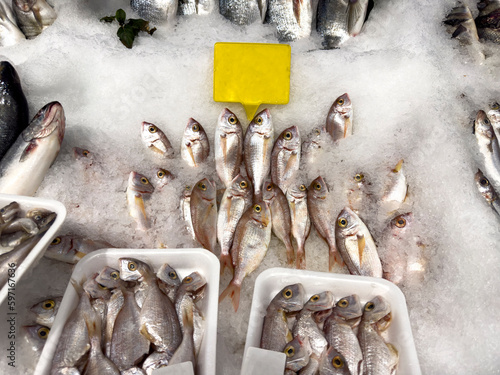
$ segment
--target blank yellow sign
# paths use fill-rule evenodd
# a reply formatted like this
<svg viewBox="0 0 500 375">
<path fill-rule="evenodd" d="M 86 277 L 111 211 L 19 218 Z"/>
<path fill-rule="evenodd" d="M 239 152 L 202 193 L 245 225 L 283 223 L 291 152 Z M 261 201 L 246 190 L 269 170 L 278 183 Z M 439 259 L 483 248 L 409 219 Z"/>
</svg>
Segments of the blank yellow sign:
<svg viewBox="0 0 500 375">
<path fill-rule="evenodd" d="M 238 43 L 225 43 L 219 42 L 214 45 L 214 86 L 213 97 L 215 102 L 239 102 L 244 106 L 248 119 L 252 120 L 261 103 L 272 104 L 285 104 L 289 103 L 290 79 L 291 49 L 290 45 L 284 44 Z"/>
</svg>

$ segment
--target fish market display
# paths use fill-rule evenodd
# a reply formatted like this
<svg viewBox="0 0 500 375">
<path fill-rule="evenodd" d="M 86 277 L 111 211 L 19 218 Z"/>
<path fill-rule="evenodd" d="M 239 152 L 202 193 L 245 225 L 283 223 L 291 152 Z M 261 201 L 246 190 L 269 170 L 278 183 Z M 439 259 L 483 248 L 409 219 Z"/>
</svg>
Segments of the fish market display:
<svg viewBox="0 0 500 375">
<path fill-rule="evenodd" d="M 243 131 L 240 122 L 234 114 L 225 107 L 219 116 L 215 136 L 215 163 L 218 176 L 227 189 L 231 186 L 234 179 L 240 172 L 240 167 L 243 156 L 242 152 L 243 146 Z"/>
<path fill-rule="evenodd" d="M 181 157 L 192 167 L 197 167 L 206 160 L 210 152 L 210 147 L 208 138 L 202 126 L 194 119 L 190 118 L 186 127 L 184 133 L 181 143 Z"/>
<path fill-rule="evenodd" d="M 141 126 L 141 136 L 142 140 L 146 147 L 155 153 L 159 156 L 165 158 L 172 158 L 174 155 L 174 150 L 164 132 L 155 125 L 147 122 L 143 122 Z"/>
<path fill-rule="evenodd" d="M 479 10 L 479 14 L 475 21 L 479 38 L 497 43 L 500 43 L 500 27 L 499 23 L 500 17 L 500 1 L 496 0 L 481 0 L 477 5 Z"/>
<path fill-rule="evenodd" d="M 130 216 L 134 219 L 137 225 L 137 229 L 144 231 L 149 228 L 149 223 L 144 204 L 144 198 L 146 198 L 154 191 L 154 187 L 150 183 L 147 177 L 136 172 L 130 172 L 126 194 L 128 208 Z"/>
<path fill-rule="evenodd" d="M 267 10 L 267 0 L 219 0 L 219 10 L 221 15 L 222 15 L 233 23 L 239 25 L 248 25 L 258 20 L 263 21 Z"/>
<path fill-rule="evenodd" d="M 195 185 L 191 194 L 190 203 L 191 220 L 194 233 L 196 240 L 205 248 L 213 252 L 215 249 L 217 241 L 217 208 L 215 183 L 205 178 L 201 180 Z"/>
<path fill-rule="evenodd" d="M 278 186 L 285 193 L 290 185 L 293 183 L 300 166 L 301 154 L 301 146 L 300 133 L 298 127 L 292 125 L 292 127 L 285 129 L 280 135 L 276 141 L 272 151 L 271 164 L 271 172 L 272 182 Z"/>
<path fill-rule="evenodd" d="M 287 190 L 286 196 L 289 205 L 291 218 L 292 230 L 292 234 L 297 244 L 296 261 L 296 267 L 300 269 L 306 269 L 305 248 L 305 243 L 309 235 L 311 227 L 311 223 L 308 210 L 307 198 L 308 194 L 306 185 L 302 184 L 296 183 Z"/>
<path fill-rule="evenodd" d="M 34 305 L 29 309 L 36 315 L 36 323 L 50 328 L 52 327 L 55 317 L 59 309 L 63 297 L 55 297 L 53 298 L 46 299 Z"/>
<path fill-rule="evenodd" d="M 334 141 L 337 141 L 348 136 L 352 135 L 352 125 L 353 111 L 351 102 L 347 92 L 336 99 L 332 105 L 327 116 L 326 123 L 326 130 L 330 135 Z"/>
<path fill-rule="evenodd" d="M 159 22 L 163 20 L 172 20 L 176 16 L 178 8 L 178 0 L 131 0 L 130 5 L 135 12 L 137 12 L 140 17 L 146 20 L 155 22 Z"/>
<path fill-rule="evenodd" d="M 44 254 L 46 258 L 52 259 L 72 264 L 75 264 L 86 255 L 94 251 L 105 248 L 113 248 L 114 246 L 105 241 L 93 240 L 71 235 L 57 236 L 52 241 Z"/>
<path fill-rule="evenodd" d="M 16 23 L 16 19 L 12 11 L 6 2 L 0 2 L 0 46 L 5 47 L 14 45 L 27 38 L 25 36 L 22 32 L 18 27 Z"/>
<path fill-rule="evenodd" d="M 498 195 L 497 193 L 487 178 L 482 172 L 481 170 L 478 170 L 474 177 L 476 183 L 479 191 L 484 198 L 487 202 L 492 208 L 495 213 L 500 216 L 500 203 L 498 200 Z"/>
<path fill-rule="evenodd" d="M 498 189 L 500 186 L 500 151 L 499 144 L 492 125 L 485 112 L 481 110 L 477 114 L 474 125 L 474 131 L 479 148 L 479 152 L 481 153 L 484 165 L 484 170 L 493 186 Z"/>
<path fill-rule="evenodd" d="M 310 0 L 297 1 L 287 0 L 268 0 L 267 12 L 266 15 L 265 22 L 275 26 L 278 40 L 282 42 L 288 41 L 292 41 L 309 36 L 311 32 L 311 27 L 313 15 L 312 5 Z"/>
</svg>

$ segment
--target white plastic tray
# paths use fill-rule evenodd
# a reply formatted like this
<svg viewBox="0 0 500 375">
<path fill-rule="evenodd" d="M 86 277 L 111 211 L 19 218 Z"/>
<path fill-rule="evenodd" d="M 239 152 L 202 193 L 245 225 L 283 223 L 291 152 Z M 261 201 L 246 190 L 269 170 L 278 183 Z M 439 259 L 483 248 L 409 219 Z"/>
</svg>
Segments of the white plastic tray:
<svg viewBox="0 0 500 375">
<path fill-rule="evenodd" d="M 106 266 L 118 268 L 118 259 L 124 257 L 131 257 L 145 262 L 152 266 L 155 271 L 166 262 L 175 269 L 182 278 L 194 271 L 198 272 L 207 280 L 206 294 L 200 307 L 205 319 L 205 329 L 204 336 L 198 357 L 196 373 L 200 375 L 215 375 L 216 367 L 216 350 L 219 282 L 220 264 L 216 256 L 204 249 L 103 249 L 91 253 L 78 262 L 72 274 L 72 279 L 79 281 L 89 277 Z M 55 350 L 66 321 L 71 313 L 78 303 L 79 297 L 70 283 L 66 290 L 58 313 L 34 373 L 38 375 L 44 375 L 49 374 Z"/>
<path fill-rule="evenodd" d="M 42 198 L 5 194 L 0 194 L 0 208 L 5 206 L 14 201 L 19 204 L 23 213 L 33 208 L 42 208 L 50 210 L 58 214 L 51 226 L 37 244 L 31 251 L 22 263 L 17 266 L 14 279 L 17 285 L 20 279 L 31 266 L 34 266 L 37 261 L 42 257 L 44 252 L 57 233 L 65 219 L 66 215 L 66 209 L 64 205 L 58 201 Z M 9 287 L 7 283 L 0 291 L 0 305 L 4 302 L 8 295 Z"/>
<path fill-rule="evenodd" d="M 245 347 L 245 354 L 249 347 L 259 347 L 263 322 L 267 307 L 276 294 L 285 286 L 296 283 L 301 283 L 304 287 L 307 298 L 316 293 L 328 290 L 333 293 L 336 301 L 343 297 L 353 294 L 357 294 L 363 304 L 378 295 L 384 297 L 391 304 L 392 318 L 391 326 L 387 329 L 387 340 L 397 348 L 399 356 L 398 374 L 413 375 L 422 375 L 414 343 L 404 295 L 398 287 L 384 279 L 358 276 L 276 268 L 272 268 L 264 271 L 257 277 L 253 297 Z"/>
</svg>

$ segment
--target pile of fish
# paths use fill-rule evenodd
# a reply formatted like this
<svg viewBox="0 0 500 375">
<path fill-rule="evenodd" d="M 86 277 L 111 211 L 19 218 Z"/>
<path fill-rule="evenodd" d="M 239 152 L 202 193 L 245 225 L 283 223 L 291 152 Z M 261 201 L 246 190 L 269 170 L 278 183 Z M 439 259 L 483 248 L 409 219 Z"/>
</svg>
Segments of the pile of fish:
<svg viewBox="0 0 500 375">
<path fill-rule="evenodd" d="M 12 202 L 0 209 L 0 290 L 7 283 L 8 279 L 13 277 L 9 269 L 16 269 L 25 259 L 50 227 L 57 215 L 53 212 L 40 208 L 34 208 L 29 210 L 24 213 L 20 206 L 17 202 Z"/>
<path fill-rule="evenodd" d="M 66 322 L 53 358 L 51 374 L 77 374 L 82 373 L 91 375 L 114 374 L 150 374 L 153 370 L 166 366 L 191 361 L 196 372 L 196 359 L 203 337 L 203 315 L 196 304 L 203 298 L 206 284 L 204 277 L 195 271 L 182 279 L 173 268 L 166 263 L 155 273 L 147 263 L 131 258 L 120 258 L 119 269 L 105 267 L 81 286 L 72 280 L 73 285 L 80 295 L 79 303 Z"/>
<path fill-rule="evenodd" d="M 356 294 L 341 298 L 335 304 L 333 294 L 329 291 L 312 295 L 304 304 L 305 292 L 302 284 L 294 284 L 285 287 L 274 297 L 267 308 L 264 320 L 260 344 L 261 348 L 285 353 L 286 359 L 285 374 L 318 374 L 322 375 L 341 374 L 349 375 L 374 374 L 395 374 L 399 360 L 398 350 L 384 339 L 384 333 L 389 327 L 392 319 L 391 308 L 388 302 L 381 296 L 377 296 L 363 305 Z"/>
<path fill-rule="evenodd" d="M 62 298 L 63 297 L 59 296 L 45 299 L 36 303 L 30 308 L 30 312 L 35 316 L 35 322 L 31 325 L 23 326 L 26 340 L 30 343 L 31 347 L 36 354 L 40 354 L 45 344 L 61 304 Z"/>
<path fill-rule="evenodd" d="M 25 39 L 32 39 L 39 35 L 48 27 L 53 24 L 57 17 L 55 10 L 44 0 L 12 0 L 11 2 L 6 0 L 0 0 L 0 46 L 9 46 L 14 45 Z"/>
</svg>

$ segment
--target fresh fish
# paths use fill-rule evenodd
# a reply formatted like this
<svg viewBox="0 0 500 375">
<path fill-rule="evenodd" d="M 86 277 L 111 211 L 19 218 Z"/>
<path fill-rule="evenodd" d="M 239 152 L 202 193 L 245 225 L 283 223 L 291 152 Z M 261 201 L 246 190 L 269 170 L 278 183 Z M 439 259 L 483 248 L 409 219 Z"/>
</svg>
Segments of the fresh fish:
<svg viewBox="0 0 500 375">
<path fill-rule="evenodd" d="M 50 332 L 50 328 L 39 324 L 34 325 L 22 326 L 23 330 L 25 334 L 26 339 L 30 344 L 34 352 L 38 353 L 40 354 L 45 344 L 47 339 Z"/>
<path fill-rule="evenodd" d="M 240 122 L 234 113 L 225 108 L 219 116 L 215 134 L 215 162 L 217 174 L 227 189 L 231 186 L 234 179 L 240 172 L 240 167 L 243 156 L 242 152 L 243 146 L 243 131 Z"/>
<path fill-rule="evenodd" d="M 460 3 L 458 3 L 445 18 L 444 23 L 447 27 L 448 32 L 452 34 L 452 38 L 457 38 L 461 44 L 464 44 L 468 45 L 478 41 L 479 39 L 475 22 L 471 12 L 468 6 Z"/>
<path fill-rule="evenodd" d="M 181 144 L 181 157 L 192 167 L 197 167 L 206 160 L 210 152 L 210 144 L 206 133 L 202 126 L 194 119 L 190 118 L 184 132 Z"/>
<path fill-rule="evenodd" d="M 144 231 L 149 228 L 149 224 L 144 205 L 144 197 L 149 195 L 154 192 L 154 188 L 145 176 L 136 172 L 130 172 L 126 194 L 128 207 L 130 216 L 134 219 L 137 225 L 137 229 Z"/>
<path fill-rule="evenodd" d="M 0 223 L 3 227 L 4 224 L 8 224 L 15 219 L 18 215 L 20 211 L 20 207 L 18 203 L 16 202 L 12 202 L 7 205 L 1 208 L 0 211 Z"/>
<path fill-rule="evenodd" d="M 12 6 L 17 18 L 18 24 L 26 37 L 26 38 L 31 39 L 41 34 L 43 30 L 53 24 L 57 17 L 55 10 L 44 0 L 12 0 Z"/>
<path fill-rule="evenodd" d="M 339 300 L 333 309 L 332 313 L 325 322 L 323 328 L 328 345 L 333 348 L 342 357 L 342 361 L 349 370 L 348 374 L 355 375 L 361 375 L 363 358 L 360 346 L 357 338 L 353 330 L 359 324 L 362 314 L 362 307 L 358 295 L 350 295 Z M 334 368 L 342 368 L 339 361 L 338 367 L 333 364 Z"/>
<path fill-rule="evenodd" d="M 382 268 L 375 244 L 371 235 L 368 229 L 361 219 L 349 208 L 345 207 L 341 212 L 337 219 L 335 232 L 337 247 L 351 274 L 376 277 L 382 277 Z"/>
<path fill-rule="evenodd" d="M 181 312 L 180 319 L 182 319 L 183 332 L 183 336 L 182 341 L 172 357 L 169 362 L 169 365 L 173 365 L 185 362 L 191 362 L 194 368 L 196 368 L 195 345 L 193 336 L 194 334 L 193 317 L 194 303 L 190 297 L 185 300 L 190 302 L 181 304 Z"/>
<path fill-rule="evenodd" d="M 268 23 L 272 25 L 276 28 L 277 37 L 280 42 L 287 42 L 308 37 L 311 33 L 311 29 L 313 14 L 312 5 L 310 0 L 303 0 L 299 1 L 289 0 L 268 0 L 267 12 L 266 14 L 265 23 Z"/>
<path fill-rule="evenodd" d="M 482 172 L 479 168 L 478 171 L 475 175 L 475 179 L 478 189 L 481 194 L 485 199 L 491 206 L 496 214 L 500 216 L 500 203 L 498 200 L 498 194 L 490 183 L 486 176 Z"/>
<path fill-rule="evenodd" d="M 33 195 L 41 184 L 49 168 L 58 155 L 65 130 L 65 119 L 63 107 L 57 102 L 51 102 L 43 107 L 35 116 L 28 127 L 23 131 L 14 144 L 0 162 L 0 192 L 8 194 L 29 195 Z"/>
<path fill-rule="evenodd" d="M 193 189 L 190 202 L 191 219 L 196 240 L 205 248 L 213 252 L 215 251 L 217 240 L 217 215 L 216 192 L 216 188 L 214 182 L 204 178 L 197 183 Z"/>
<path fill-rule="evenodd" d="M 114 246 L 105 241 L 86 239 L 81 237 L 69 235 L 62 236 L 59 236 L 54 238 L 47 249 L 44 255 L 47 258 L 72 264 L 76 264 L 81 258 L 90 253 L 97 250 L 107 248 L 114 248 Z"/>
<path fill-rule="evenodd" d="M 400 207 L 407 198 L 408 190 L 407 180 L 403 170 L 403 158 L 397 164 L 393 170 L 389 173 L 388 178 L 388 182 L 386 185 L 384 193 L 381 199 L 382 201 L 382 205 L 387 212 L 394 211 L 400 208 Z"/>
<path fill-rule="evenodd" d="M 362 374 L 359 372 L 352 373 L 349 369 L 346 360 L 341 354 L 332 347 L 331 347 L 326 351 L 324 352 L 320 358 L 319 363 L 319 375 L 347 375 Z"/>
<path fill-rule="evenodd" d="M 352 104 L 347 93 L 345 93 L 337 98 L 332 105 L 327 116 L 326 123 L 326 130 L 330 135 L 334 141 L 337 141 L 352 135 L 352 125 L 353 115 Z"/>
<path fill-rule="evenodd" d="M 262 22 L 264 20 L 267 8 L 267 0 L 219 0 L 219 13 L 232 22 L 238 25 L 248 25 L 254 22 L 258 21 Z"/>
<path fill-rule="evenodd" d="M 307 204 L 307 187 L 303 184 L 298 183 L 293 185 L 287 190 L 286 197 L 289 205 L 291 218 L 292 230 L 292 234 L 295 239 L 297 244 L 296 261 L 296 267 L 300 269 L 306 269 L 305 250 L 305 243 L 309 235 L 311 227 Z"/>
<path fill-rule="evenodd" d="M 207 283 L 205 279 L 202 275 L 197 272 L 193 272 L 184 278 L 181 284 L 178 289 L 175 300 L 175 308 L 181 324 L 181 331 L 184 333 L 185 328 L 181 319 L 183 314 L 182 310 L 186 308 L 185 304 L 194 304 L 194 300 L 200 293 L 201 295 Z M 199 312 L 194 305 L 192 308 L 193 319 L 197 319 L 196 314 L 199 318 L 201 317 Z"/>
<path fill-rule="evenodd" d="M 129 281 L 138 281 L 146 285 L 146 297 L 142 306 L 139 317 L 140 327 L 140 332 L 151 342 L 154 349 L 159 352 L 166 352 L 171 357 L 182 341 L 182 336 L 180 326 L 174 306 L 170 299 L 162 293 L 158 286 L 155 275 L 151 268 L 145 263 L 135 259 L 125 258 L 120 258 L 120 273 L 122 280 Z"/>
<path fill-rule="evenodd" d="M 377 323 L 385 318 L 390 314 L 391 310 L 390 305 L 382 296 L 378 296 L 365 304 L 362 319 L 358 331 L 358 339 L 363 355 L 363 370 L 362 374 L 387 375 L 395 373 L 398 362 L 398 353 L 394 346 L 385 342 L 379 332 Z"/>
<path fill-rule="evenodd" d="M 309 363 L 309 359 L 311 354 L 311 348 L 307 337 L 302 338 L 298 336 L 291 341 L 286 345 L 283 351 L 286 356 L 286 362 L 285 369 L 293 371 L 294 373 L 299 371 Z"/>
<path fill-rule="evenodd" d="M 481 0 L 477 5 L 479 10 L 479 14 L 475 21 L 479 38 L 491 41 L 495 43 L 500 43 L 500 1 L 496 0 Z"/>
<path fill-rule="evenodd" d="M 172 268 L 169 264 L 165 263 L 157 270 L 156 276 L 159 280 L 159 286 L 165 294 L 169 297 L 171 301 L 174 301 L 176 293 L 182 282 L 176 270 Z"/>
<path fill-rule="evenodd" d="M 77 160 L 82 163 L 85 168 L 86 169 L 92 166 L 95 162 L 94 154 L 90 151 L 87 149 L 78 147 L 74 147 L 73 150 L 73 157 Z"/>
<path fill-rule="evenodd" d="M 335 232 L 335 223 L 331 220 L 334 214 L 333 213 L 332 198 L 330 194 L 330 189 L 321 176 L 318 176 L 311 184 L 307 193 L 307 205 L 311 220 L 320 236 L 326 241 L 329 247 L 329 272 L 333 269 L 334 264 L 337 263 L 341 266 L 345 265 L 336 247 Z"/>
<path fill-rule="evenodd" d="M 221 247 L 220 259 L 221 267 L 221 275 L 227 266 L 233 273 L 233 266 L 230 254 L 230 251 L 237 225 L 244 213 L 252 204 L 252 198 L 253 190 L 250 182 L 238 174 L 234 179 L 230 187 L 225 190 L 221 203 L 218 215 L 217 228 L 217 235 L 218 241 Z"/>
<path fill-rule="evenodd" d="M 300 132 L 296 126 L 291 127 L 286 129 L 280 134 L 273 147 L 271 159 L 271 172 L 272 182 L 281 188 L 281 190 L 285 193 L 290 185 L 294 182 L 295 177 L 299 169 L 301 156 L 301 149 Z"/>
<path fill-rule="evenodd" d="M 254 189 L 254 202 L 260 200 L 262 192 L 261 191 L 263 183 L 269 174 L 271 167 L 271 156 L 274 140 L 274 130 L 271 115 L 267 108 L 256 115 L 247 128 L 244 139 L 244 160 L 248 177 L 251 179 Z"/>
<path fill-rule="evenodd" d="M 118 288 L 122 285 L 123 282 L 120 278 L 120 273 L 117 269 L 107 266 L 100 271 L 96 277 L 96 282 L 109 289 L 113 289 Z"/>
<path fill-rule="evenodd" d="M 192 187 L 190 185 L 186 185 L 184 188 L 180 203 L 181 214 L 186 226 L 186 229 L 192 238 L 196 240 L 196 238 L 193 227 L 191 216 L 190 202 L 191 202 Z"/>
<path fill-rule="evenodd" d="M 130 3 L 132 9 L 137 12 L 140 17 L 146 20 L 154 22 L 158 22 L 166 20 L 170 20 L 174 19 L 177 13 L 178 7 L 178 0 L 131 0 Z"/>
<path fill-rule="evenodd" d="M 220 303 L 225 297 L 230 296 L 235 311 L 237 311 L 239 303 L 241 287 L 244 278 L 258 268 L 265 256 L 269 247 L 271 236 L 271 222 L 270 211 L 267 203 L 261 201 L 251 207 L 244 213 L 237 226 L 231 250 L 231 257 L 233 261 L 234 269 L 234 275 L 229 285 L 222 293 L 219 298 Z"/>
<path fill-rule="evenodd" d="M 18 27 L 16 23 L 16 19 L 10 7 L 8 6 L 6 1 L 0 1 L 0 47 L 6 47 L 14 45 L 26 39 L 25 35 L 22 32 Z"/>
<path fill-rule="evenodd" d="M 21 133 L 25 130 L 29 123 L 29 114 L 27 101 L 22 89 L 20 79 L 14 67 L 8 61 L 2 61 L 0 64 L 0 152 L 0 161 L 16 141 Z M 2 43 L 3 39 L 0 39 L 0 44 Z M 3 23 L 0 18 L 0 25 Z M 0 5 L 0 13 L 2 5 Z"/>
<path fill-rule="evenodd" d="M 111 296 L 111 291 L 106 287 L 100 284 L 96 281 L 97 273 L 88 278 L 82 285 L 84 291 L 92 298 L 92 303 L 96 301 L 93 300 L 101 298 L 108 301 Z"/>
<path fill-rule="evenodd" d="M 28 217 L 16 219 L 9 223 L 3 228 L 0 239 L 0 246 L 3 248 L 2 251 L 8 248 L 12 248 L 19 245 L 27 239 L 32 237 L 39 232 L 39 228 L 36 222 Z"/>
<path fill-rule="evenodd" d="M 142 140 L 146 147 L 162 158 L 170 158 L 174 157 L 174 150 L 170 142 L 164 132 L 155 125 L 151 123 L 146 122 L 142 122 L 141 129 L 141 136 Z"/>
<path fill-rule="evenodd" d="M 319 127 L 315 127 L 307 137 L 305 141 L 302 144 L 302 154 L 301 158 L 305 163 L 310 164 L 316 163 L 319 159 L 324 148 L 325 148 L 327 136 L 326 128 L 323 126 Z"/>
<path fill-rule="evenodd" d="M 291 242 L 291 235 L 292 227 L 290 209 L 286 198 L 281 189 L 273 184 L 270 180 L 266 180 L 265 185 L 264 183 L 265 188 L 263 192 L 263 199 L 270 207 L 272 223 L 272 232 L 285 244 L 288 265 L 293 265 L 295 256 L 294 253 L 294 249 Z"/>
<path fill-rule="evenodd" d="M 109 358 L 111 355 L 111 345 L 114 326 L 118 313 L 120 312 L 124 303 L 124 297 L 123 293 L 120 288 L 118 288 L 112 291 L 112 295 L 107 303 L 106 320 L 104 335 L 104 345 L 105 355 Z"/>
<path fill-rule="evenodd" d="M 283 351 L 287 343 L 292 340 L 292 334 L 288 327 L 288 322 L 286 313 L 299 311 L 303 308 L 304 304 L 305 291 L 301 283 L 286 286 L 278 293 L 268 305 L 264 319 L 260 345 L 262 349 L 277 351 Z"/>
<path fill-rule="evenodd" d="M 36 323 L 50 328 L 52 327 L 55 317 L 59 309 L 63 297 L 58 297 L 50 298 L 37 303 L 33 305 L 30 309 L 32 313 L 36 314 Z"/>
<path fill-rule="evenodd" d="M 362 210 L 366 210 L 373 203 L 373 195 L 370 190 L 371 183 L 369 182 L 364 173 L 360 172 L 354 175 L 349 181 L 347 191 L 347 196 L 350 208 L 358 215 Z"/>
<path fill-rule="evenodd" d="M 484 111 L 480 110 L 477 114 L 474 126 L 474 132 L 476 137 L 480 152 L 483 158 L 485 172 L 488 176 L 490 181 L 496 189 L 500 189 L 500 150 L 498 140 L 495 135 L 493 127 L 486 114 Z"/>
<path fill-rule="evenodd" d="M 175 176 L 170 172 L 169 171 L 162 168 L 158 168 L 155 175 L 154 179 L 154 183 L 155 187 L 160 192 L 162 188 L 167 185 L 173 180 L 175 179 Z"/>
<path fill-rule="evenodd" d="M 349 3 L 347 13 L 347 25 L 349 36 L 354 37 L 358 35 L 361 31 L 363 25 L 367 16 L 367 13 L 369 4 L 369 0 L 349 0 Z"/>
<path fill-rule="evenodd" d="M 322 44 L 325 49 L 330 49 L 339 48 L 350 37 L 348 27 L 347 16 L 349 9 L 350 0 L 319 0 L 317 11 L 317 21 L 316 30 L 323 40 Z"/>
</svg>

